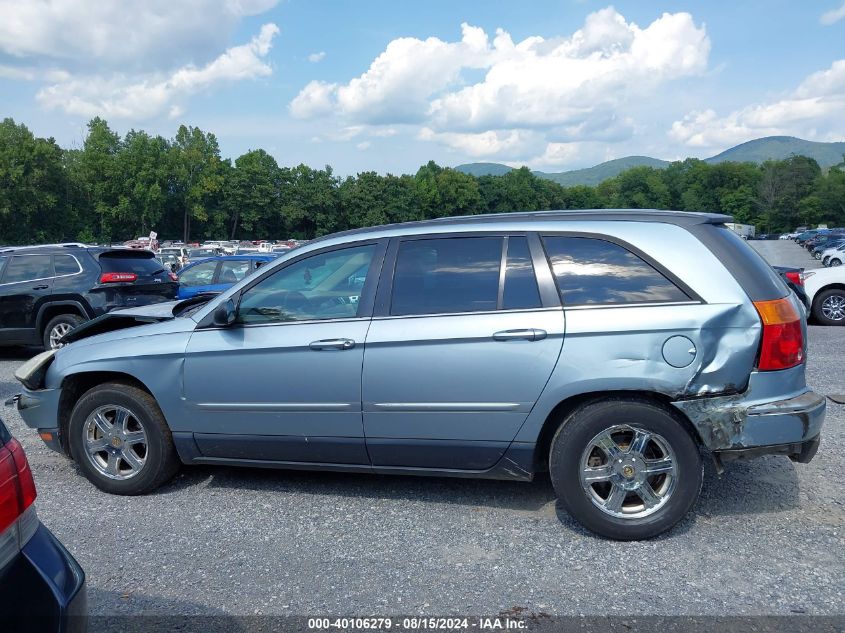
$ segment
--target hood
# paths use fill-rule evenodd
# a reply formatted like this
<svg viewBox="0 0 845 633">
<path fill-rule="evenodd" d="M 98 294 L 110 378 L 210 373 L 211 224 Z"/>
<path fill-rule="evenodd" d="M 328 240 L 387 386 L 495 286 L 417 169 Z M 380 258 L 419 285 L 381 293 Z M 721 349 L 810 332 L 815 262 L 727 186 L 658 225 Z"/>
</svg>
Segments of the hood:
<svg viewBox="0 0 845 633">
<path fill-rule="evenodd" d="M 170 320 L 179 317 L 191 307 L 205 303 L 212 297 L 206 296 L 198 296 L 187 300 L 163 302 L 136 307 L 115 310 L 88 321 L 78 326 L 66 334 L 62 339 L 62 343 L 69 343 L 93 336 L 127 328 Z"/>
</svg>

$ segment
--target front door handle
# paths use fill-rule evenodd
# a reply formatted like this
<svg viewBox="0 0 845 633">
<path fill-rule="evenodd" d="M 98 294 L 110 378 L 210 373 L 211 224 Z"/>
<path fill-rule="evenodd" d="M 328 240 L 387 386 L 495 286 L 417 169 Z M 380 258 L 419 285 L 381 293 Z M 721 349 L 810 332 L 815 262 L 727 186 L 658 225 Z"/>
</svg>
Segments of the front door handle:
<svg viewBox="0 0 845 633">
<path fill-rule="evenodd" d="M 315 341 L 309 344 L 310 349 L 315 351 L 330 350 L 345 350 L 352 349 L 355 345 L 355 341 L 350 339 L 342 338 L 337 339 L 328 339 Z"/>
<path fill-rule="evenodd" d="M 36 290 L 42 290 L 47 289 L 50 287 L 47 285 L 37 285 L 39 286 L 35 286 L 31 289 Z"/>
<path fill-rule="evenodd" d="M 545 330 L 533 328 L 526 329 L 520 329 L 500 331 L 493 334 L 493 339 L 497 341 L 524 340 L 535 341 L 545 339 L 548 333 Z"/>
</svg>

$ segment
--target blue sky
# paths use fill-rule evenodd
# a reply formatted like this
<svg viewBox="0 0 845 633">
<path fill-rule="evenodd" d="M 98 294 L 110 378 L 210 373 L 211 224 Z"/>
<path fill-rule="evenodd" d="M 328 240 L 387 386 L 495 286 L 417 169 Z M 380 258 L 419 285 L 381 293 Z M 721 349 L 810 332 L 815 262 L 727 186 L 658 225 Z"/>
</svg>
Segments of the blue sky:
<svg viewBox="0 0 845 633">
<path fill-rule="evenodd" d="M 181 122 L 216 133 L 224 156 L 235 158 L 248 149 L 265 148 L 282 164 L 331 165 L 342 175 L 368 170 L 403 174 L 432 159 L 443 165 L 492 160 L 550 171 L 568 170 L 635 153 L 669 159 L 711 155 L 740 142 L 771 134 L 788 134 L 821 141 L 845 139 L 845 4 L 841 0 L 795 1 L 576 1 L 429 0 L 425 2 L 285 0 L 150 0 L 132 3 L 101 0 L 0 0 L 0 116 L 9 116 L 65 146 L 80 146 L 87 119 L 100 114 L 121 134 L 134 127 L 171 137 Z"/>
</svg>

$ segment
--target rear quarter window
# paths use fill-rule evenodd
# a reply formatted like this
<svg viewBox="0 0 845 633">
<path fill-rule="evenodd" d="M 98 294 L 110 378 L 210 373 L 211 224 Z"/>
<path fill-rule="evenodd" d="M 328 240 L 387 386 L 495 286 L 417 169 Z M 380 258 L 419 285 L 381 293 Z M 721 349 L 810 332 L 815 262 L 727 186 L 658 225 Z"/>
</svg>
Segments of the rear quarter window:
<svg viewBox="0 0 845 633">
<path fill-rule="evenodd" d="M 729 271 L 752 301 L 762 301 L 778 299 L 789 295 L 790 291 L 777 273 L 754 248 L 724 225 L 701 224 L 688 227 L 689 231 L 704 244 Z"/>
<path fill-rule="evenodd" d="M 637 255 L 618 244 L 598 238 L 553 236 L 545 236 L 543 242 L 562 301 L 565 306 L 608 305 L 679 302 L 689 301 L 690 297 L 659 271 Z"/>
</svg>

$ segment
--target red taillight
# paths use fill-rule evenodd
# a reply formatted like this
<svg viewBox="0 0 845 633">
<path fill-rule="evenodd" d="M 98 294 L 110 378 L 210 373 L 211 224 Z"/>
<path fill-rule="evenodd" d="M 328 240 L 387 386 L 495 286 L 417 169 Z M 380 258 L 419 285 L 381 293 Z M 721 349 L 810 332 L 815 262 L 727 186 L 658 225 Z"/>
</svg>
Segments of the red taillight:
<svg viewBox="0 0 845 633">
<path fill-rule="evenodd" d="M 785 272 L 786 278 L 797 285 L 803 286 L 803 280 L 800 272 L 797 271 Z"/>
<path fill-rule="evenodd" d="M 119 272 L 110 272 L 108 273 L 103 273 L 100 278 L 100 283 L 133 282 L 137 280 L 137 274 L 133 273 Z"/>
<path fill-rule="evenodd" d="M 29 506 L 35 501 L 36 491 L 30 468 L 22 447 L 17 440 L 13 439 L 0 449 L 0 534 L 4 531 L 18 519 Z"/>
<path fill-rule="evenodd" d="M 178 277 L 175 273 L 171 272 L 169 272 L 169 277 L 172 281 L 177 282 L 178 282 Z"/>
<path fill-rule="evenodd" d="M 776 300 L 753 302 L 762 321 L 763 329 L 758 366 L 758 370 L 765 371 L 786 369 L 798 365 L 804 361 L 804 344 L 801 320 L 800 316 L 788 297 Z"/>
</svg>

